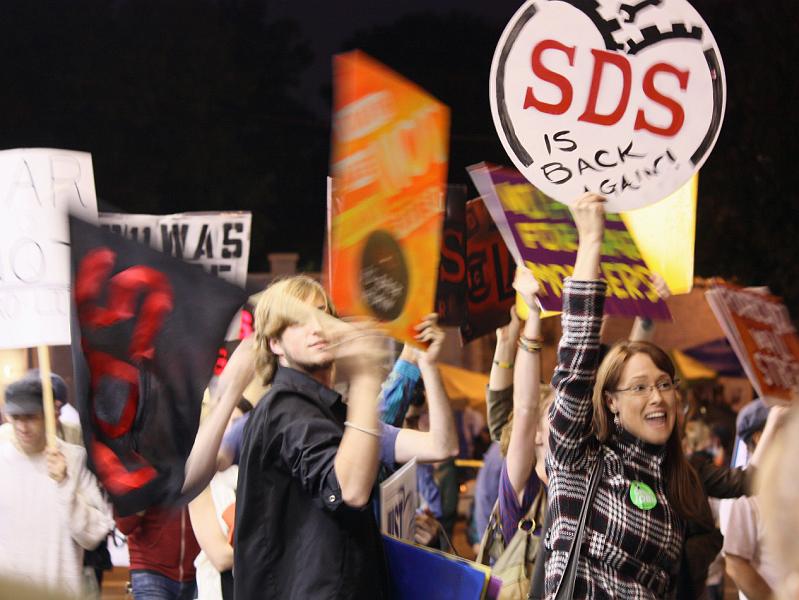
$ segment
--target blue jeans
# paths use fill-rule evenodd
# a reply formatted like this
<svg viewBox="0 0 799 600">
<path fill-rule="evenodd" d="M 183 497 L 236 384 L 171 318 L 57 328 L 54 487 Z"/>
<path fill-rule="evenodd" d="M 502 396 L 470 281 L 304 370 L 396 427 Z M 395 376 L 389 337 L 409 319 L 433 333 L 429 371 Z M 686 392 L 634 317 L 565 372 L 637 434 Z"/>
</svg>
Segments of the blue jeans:
<svg viewBox="0 0 799 600">
<path fill-rule="evenodd" d="M 134 570 L 130 572 L 132 589 L 134 600 L 194 600 L 196 593 L 196 584 L 194 580 L 181 583 L 165 576 L 151 571 Z"/>
</svg>

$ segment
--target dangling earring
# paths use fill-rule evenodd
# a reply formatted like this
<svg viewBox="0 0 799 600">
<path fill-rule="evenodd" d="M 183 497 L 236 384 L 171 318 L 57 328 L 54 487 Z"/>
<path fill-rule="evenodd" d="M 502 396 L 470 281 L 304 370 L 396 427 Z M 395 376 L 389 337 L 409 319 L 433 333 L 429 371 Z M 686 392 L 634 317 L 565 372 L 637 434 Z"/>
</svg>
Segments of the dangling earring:
<svg viewBox="0 0 799 600">
<path fill-rule="evenodd" d="M 619 430 L 621 429 L 621 423 L 619 414 L 617 411 L 613 411 L 613 419 L 615 427 Z"/>
</svg>

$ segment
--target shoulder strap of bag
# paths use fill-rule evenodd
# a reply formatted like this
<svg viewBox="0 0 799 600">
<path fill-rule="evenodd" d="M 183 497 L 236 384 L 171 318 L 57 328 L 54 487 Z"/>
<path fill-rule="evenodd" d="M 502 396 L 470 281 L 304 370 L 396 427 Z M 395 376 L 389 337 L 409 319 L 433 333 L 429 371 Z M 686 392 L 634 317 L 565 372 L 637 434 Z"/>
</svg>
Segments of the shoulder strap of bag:
<svg viewBox="0 0 799 600">
<path fill-rule="evenodd" d="M 589 510 L 593 502 L 601 475 L 603 467 L 603 458 L 600 450 L 592 471 L 586 499 L 581 509 L 575 534 L 570 547 L 568 562 L 555 595 L 555 600 L 571 600 L 573 596 L 581 548 Z"/>
<path fill-rule="evenodd" d="M 539 550 L 539 555 L 537 558 L 527 597 L 527 600 L 542 600 L 545 596 L 545 564 L 551 555 L 544 542 L 550 527 L 551 512 L 547 510 L 543 519 L 543 524 L 541 536 L 542 541 Z"/>
<path fill-rule="evenodd" d="M 496 500 L 490 514 L 487 526 L 483 533 L 475 562 L 485 565 L 489 565 L 492 546 L 497 543 L 497 536 L 501 537 L 501 532 L 498 531 L 498 524 L 499 520 L 498 515 L 499 506 L 499 501 Z"/>
</svg>

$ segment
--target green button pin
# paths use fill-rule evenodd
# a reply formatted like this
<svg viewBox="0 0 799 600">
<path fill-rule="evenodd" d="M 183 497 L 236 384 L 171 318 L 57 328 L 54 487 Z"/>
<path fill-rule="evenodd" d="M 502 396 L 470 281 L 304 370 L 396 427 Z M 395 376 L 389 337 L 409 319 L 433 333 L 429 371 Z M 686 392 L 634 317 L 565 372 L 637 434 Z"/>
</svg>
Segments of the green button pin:
<svg viewBox="0 0 799 600">
<path fill-rule="evenodd" d="M 630 488 L 630 499 L 634 505 L 643 510 L 650 510 L 657 505 L 657 499 L 653 490 L 645 483 L 638 481 L 632 481 Z"/>
</svg>

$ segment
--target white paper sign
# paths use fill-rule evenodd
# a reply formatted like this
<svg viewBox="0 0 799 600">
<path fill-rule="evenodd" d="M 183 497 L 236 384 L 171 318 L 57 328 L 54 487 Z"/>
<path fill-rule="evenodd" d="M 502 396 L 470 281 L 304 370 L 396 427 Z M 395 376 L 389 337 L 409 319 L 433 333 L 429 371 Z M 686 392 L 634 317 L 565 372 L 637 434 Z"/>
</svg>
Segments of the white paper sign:
<svg viewBox="0 0 799 600">
<path fill-rule="evenodd" d="M 208 272 L 240 287 L 245 288 L 248 269 L 251 227 L 251 213 L 243 211 L 225 211 L 221 212 L 191 212 L 166 215 L 151 215 L 116 213 L 99 213 L 99 222 L 101 226 L 132 240 L 150 244 L 153 248 L 202 267 Z M 238 314 L 228 331 L 227 339 L 238 339 Z"/>
<path fill-rule="evenodd" d="M 678 189 L 700 168 L 712 150 L 719 133 L 725 109 L 726 85 L 720 51 L 706 23 L 687 0 L 559 1 L 529 0 L 518 10 L 502 34 L 493 59 L 490 80 L 490 100 L 496 131 L 515 166 L 541 191 L 559 201 L 570 205 L 586 190 L 605 195 L 610 212 L 626 211 L 655 203 Z"/>
<path fill-rule="evenodd" d="M 406 464 L 380 485 L 381 529 L 383 533 L 413 542 L 415 531 L 415 515 L 418 502 L 418 495 L 416 473 L 416 458 Z"/>
<path fill-rule="evenodd" d="M 96 222 L 97 210 L 91 155 L 87 153 L 55 149 L 17 149 L 0 152 L 0 283 L 0 348 L 19 348 L 40 345 L 66 345 L 70 343 L 69 314 L 70 257 L 67 214 L 71 212 L 85 221 Z"/>
</svg>

